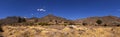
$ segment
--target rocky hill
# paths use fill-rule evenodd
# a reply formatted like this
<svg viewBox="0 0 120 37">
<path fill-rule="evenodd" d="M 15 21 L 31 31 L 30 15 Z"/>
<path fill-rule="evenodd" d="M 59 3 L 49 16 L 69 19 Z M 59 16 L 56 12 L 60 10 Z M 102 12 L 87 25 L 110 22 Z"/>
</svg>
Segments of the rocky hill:
<svg viewBox="0 0 120 37">
<path fill-rule="evenodd" d="M 98 25 L 111 26 L 119 26 L 120 24 L 120 18 L 115 16 L 104 16 L 102 17 L 87 17 L 89 18 L 75 20 L 75 22 L 79 24 L 92 25 Z M 99 23 L 100 23 L 100 24 L 99 25 Z"/>
<path fill-rule="evenodd" d="M 40 18 L 35 17 L 29 18 L 25 18 L 17 16 L 13 16 L 5 18 L 0 20 L 0 24 L 11 24 L 18 23 L 29 24 L 33 23 L 32 24 L 34 23 L 43 24 L 49 24 L 56 25 L 60 24 L 64 25 L 65 24 L 69 24 L 74 23 L 72 21 L 65 18 L 64 18 L 50 14 L 49 14 L 45 16 Z"/>
<path fill-rule="evenodd" d="M 53 24 L 68 24 L 72 21 L 70 20 L 68 20 L 68 19 L 57 16 L 55 16 L 51 14 L 48 15 L 38 19 L 38 22 L 43 22 Z"/>
<path fill-rule="evenodd" d="M 25 18 L 17 16 L 8 17 L 4 19 L 2 19 L 0 20 L 0 24 L 8 24 L 21 23 L 26 25 L 29 24 L 33 25 L 34 24 L 39 24 L 39 25 L 43 24 L 56 25 L 81 25 L 94 26 L 120 26 L 120 18 L 115 16 L 104 16 L 100 17 L 98 16 L 94 17 L 90 17 L 82 19 L 72 20 L 68 20 L 68 19 L 57 16 L 50 14 L 49 14 L 45 16 L 40 18 L 35 17 L 29 18 Z"/>
<path fill-rule="evenodd" d="M 26 21 L 29 22 L 37 23 L 42 24 L 50 24 L 54 25 L 63 24 L 68 24 L 72 23 L 72 21 L 65 18 L 64 18 L 50 14 L 49 14 L 45 16 L 40 18 L 32 17 L 34 18 L 27 18 Z"/>
<path fill-rule="evenodd" d="M 35 17 L 29 18 L 25 18 L 17 16 L 8 17 L 0 20 L 0 37 L 119 37 L 120 35 L 120 18 L 115 16 L 107 16 L 97 17 L 99 16 L 94 17 L 90 17 L 82 19 L 74 20 L 70 20 L 60 17 L 49 14 L 49 15 L 39 18 Z M 6 24 L 8 25 L 5 25 Z M 13 25 L 14 24 L 16 25 Z"/>
<path fill-rule="evenodd" d="M 0 19 L 0 24 L 10 24 L 19 23 L 26 22 L 26 19 L 22 17 L 18 16 L 9 16 L 11 17 L 7 17 L 3 19 Z"/>
</svg>

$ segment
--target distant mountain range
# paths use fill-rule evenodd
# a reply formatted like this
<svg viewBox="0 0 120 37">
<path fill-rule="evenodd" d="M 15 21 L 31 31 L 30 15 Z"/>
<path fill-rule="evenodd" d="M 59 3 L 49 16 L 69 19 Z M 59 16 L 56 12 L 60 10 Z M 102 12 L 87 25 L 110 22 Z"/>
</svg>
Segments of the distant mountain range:
<svg viewBox="0 0 120 37">
<path fill-rule="evenodd" d="M 2 19 L 0 19 L 0 24 L 3 24 L 1 25 L 6 24 L 20 23 L 46 23 L 52 25 L 66 25 L 64 24 L 68 25 L 66 24 L 71 25 L 80 25 L 93 26 L 119 26 L 120 24 L 120 18 L 115 16 L 108 16 L 96 17 L 98 16 L 94 17 L 90 17 L 82 19 L 72 20 L 68 20 L 68 19 L 57 16 L 51 15 L 53 14 L 49 14 L 45 16 L 40 18 L 34 17 L 30 18 L 26 18 L 17 16 L 13 16 Z"/>
</svg>

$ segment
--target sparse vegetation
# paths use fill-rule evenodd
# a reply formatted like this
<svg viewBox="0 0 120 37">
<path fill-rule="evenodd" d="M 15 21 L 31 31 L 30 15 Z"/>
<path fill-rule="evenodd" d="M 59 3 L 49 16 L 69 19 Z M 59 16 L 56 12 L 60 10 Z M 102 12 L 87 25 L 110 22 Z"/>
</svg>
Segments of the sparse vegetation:
<svg viewBox="0 0 120 37">
<path fill-rule="evenodd" d="M 88 24 L 86 23 L 82 23 L 83 26 L 86 26 Z"/>
<path fill-rule="evenodd" d="M 102 24 L 102 21 L 101 20 L 97 20 L 96 23 L 98 24 Z"/>
<path fill-rule="evenodd" d="M 120 27 L 89 27 L 91 26 L 87 27 L 83 26 L 75 27 L 70 28 L 69 25 L 67 26 L 66 27 L 61 29 L 61 30 L 49 27 L 50 26 L 44 26 L 46 27 L 42 26 L 3 26 L 4 33 L 3 31 L 4 37 L 17 37 L 15 36 L 20 37 L 39 37 L 37 36 L 46 37 L 54 37 L 52 36 L 57 37 L 94 37 L 92 36 L 99 37 L 107 37 L 111 36 L 115 37 L 119 37 L 120 29 L 119 30 Z M 103 35 L 105 36 L 100 36 Z M 61 28 L 60 26 L 59 28 Z"/>
<path fill-rule="evenodd" d="M 0 26 L 0 32 L 4 32 L 1 25 Z"/>
<path fill-rule="evenodd" d="M 63 18 L 51 15 L 47 15 L 47 16 L 40 18 L 24 18 L 13 16 L 15 17 L 8 17 L 4 19 L 1 19 L 0 22 L 0 30 L 3 34 L 4 37 L 34 37 L 38 36 L 45 37 L 94 37 L 92 36 L 97 37 L 106 37 L 113 36 L 113 37 L 116 36 L 120 36 L 116 34 L 119 34 L 119 30 L 120 22 L 119 24 L 120 20 L 119 22 L 117 18 L 117 21 L 116 19 L 112 19 L 113 22 L 112 23 L 110 22 L 111 20 L 110 21 L 106 20 L 105 16 L 104 19 L 102 18 L 97 19 L 95 18 L 89 19 L 88 17 L 86 21 L 86 19 L 79 21 L 81 22 L 76 21 L 79 23 L 75 23 L 74 21 L 65 19 L 66 18 Z M 114 31 L 116 30 L 118 29 L 118 31 Z M 109 17 L 106 18 L 109 19 Z M 100 35 L 105 35 L 103 36 Z M 96 26 L 93 26 L 94 25 Z M 113 26 L 115 27 L 112 27 Z M 113 35 L 114 33 L 114 36 Z"/>
<path fill-rule="evenodd" d="M 26 19 L 24 18 L 18 18 L 18 21 L 19 23 L 26 22 Z"/>
<path fill-rule="evenodd" d="M 107 24 L 104 24 L 104 26 L 107 26 Z"/>
<path fill-rule="evenodd" d="M 38 25 L 46 26 L 51 24 L 45 23 L 38 23 Z"/>
<path fill-rule="evenodd" d="M 67 24 L 67 25 L 75 25 L 75 24 L 78 24 L 81 23 L 80 25 L 86 26 L 86 25 L 93 26 L 95 25 L 95 26 L 98 26 L 99 25 L 99 26 L 103 26 L 102 24 L 103 23 L 103 24 L 107 24 L 107 25 L 104 25 L 104 26 L 119 26 L 120 23 L 119 22 L 120 22 L 119 19 L 112 19 L 112 18 L 118 18 L 113 16 L 105 16 L 105 17 L 102 17 L 100 18 L 100 17 L 91 17 L 92 18 L 84 19 L 84 20 L 80 20 L 81 22 L 75 23 L 75 21 L 72 21 L 72 20 L 68 20 L 64 18 L 58 17 L 58 16 L 55 16 L 50 14 L 44 17 L 41 18 L 33 17 L 32 18 L 23 18 L 18 16 L 13 16 L 13 17 L 7 17 L 8 18 L 2 19 L 0 20 L 0 24 L 6 24 L 7 25 L 9 24 L 9 25 L 19 25 L 19 24 L 22 25 L 22 24 L 25 25 L 26 24 L 26 25 L 33 25 L 35 24 L 38 23 L 38 25 L 61 25 L 62 24 L 64 25 Z M 109 20 L 106 20 L 106 19 L 112 19 L 111 21 L 115 21 L 115 22 L 109 22 Z M 82 21 L 84 21 L 83 23 Z M 96 21 L 96 20 L 98 20 Z M 90 23 L 90 22 L 92 22 Z M 99 18 L 99 19 L 98 18 Z M 78 20 L 79 21 L 79 20 Z M 77 21 L 76 21 L 77 22 Z M 95 21 L 95 22 L 94 21 Z M 97 24 L 96 24 L 97 23 Z"/>
</svg>

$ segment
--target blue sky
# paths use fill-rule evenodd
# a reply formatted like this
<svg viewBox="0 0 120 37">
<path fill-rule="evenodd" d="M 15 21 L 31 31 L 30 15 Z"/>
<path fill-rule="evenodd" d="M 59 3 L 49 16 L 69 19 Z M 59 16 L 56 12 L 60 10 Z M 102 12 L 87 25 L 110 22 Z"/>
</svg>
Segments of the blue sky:
<svg viewBox="0 0 120 37">
<path fill-rule="evenodd" d="M 0 0 L 0 18 L 4 18 L 8 16 L 18 16 L 27 17 L 31 17 L 35 16 L 38 17 L 42 17 L 48 14 L 54 14 L 54 15 L 63 17 L 69 19 L 75 19 L 84 18 L 92 16 L 104 16 L 111 15 L 120 17 L 120 0 Z M 39 11 L 36 9 L 42 9 L 46 11 Z"/>
</svg>

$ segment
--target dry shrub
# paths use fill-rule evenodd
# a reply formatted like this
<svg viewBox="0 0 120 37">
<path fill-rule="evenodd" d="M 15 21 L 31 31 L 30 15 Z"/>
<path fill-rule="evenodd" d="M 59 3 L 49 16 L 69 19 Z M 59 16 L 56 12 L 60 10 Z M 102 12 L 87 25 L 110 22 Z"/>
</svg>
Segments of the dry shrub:
<svg viewBox="0 0 120 37">
<path fill-rule="evenodd" d="M 36 26 L 4 26 L 3 29 L 4 30 L 3 35 L 5 37 L 119 37 L 120 35 L 119 36 L 120 32 L 120 27 L 91 27 L 79 26 L 71 28 L 70 29 L 69 25 L 62 29 L 61 30 L 49 27 L 48 25 L 47 28 L 43 26 L 38 26 L 40 25 Z"/>
</svg>

